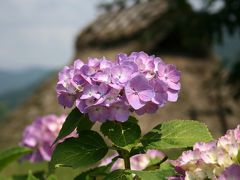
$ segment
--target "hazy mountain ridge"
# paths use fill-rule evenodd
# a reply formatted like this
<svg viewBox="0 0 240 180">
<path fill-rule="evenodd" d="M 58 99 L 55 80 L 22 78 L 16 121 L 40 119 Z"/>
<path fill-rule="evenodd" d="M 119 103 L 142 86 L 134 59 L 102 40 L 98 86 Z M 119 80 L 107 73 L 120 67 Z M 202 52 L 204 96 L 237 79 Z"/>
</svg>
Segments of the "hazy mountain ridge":
<svg viewBox="0 0 240 180">
<path fill-rule="evenodd" d="M 49 69 L 31 68 L 33 69 L 27 69 L 19 71 L 10 71 L 0 70 L 0 81 L 2 85 L 0 88 L 0 117 L 7 113 L 11 109 L 16 107 L 21 104 L 34 93 L 34 92 L 42 83 L 47 77 L 54 72 L 56 71 Z"/>
<path fill-rule="evenodd" d="M 33 83 L 37 80 L 41 79 L 46 76 L 53 71 L 52 69 L 34 68 L 28 68 L 30 69 L 26 69 L 15 71 L 10 70 L 12 71 L 1 70 L 0 68 L 0 80 L 1 84 L 0 89 L 0 96 L 4 94 L 4 93 L 8 93 L 11 91 L 15 91 L 23 88 Z"/>
</svg>

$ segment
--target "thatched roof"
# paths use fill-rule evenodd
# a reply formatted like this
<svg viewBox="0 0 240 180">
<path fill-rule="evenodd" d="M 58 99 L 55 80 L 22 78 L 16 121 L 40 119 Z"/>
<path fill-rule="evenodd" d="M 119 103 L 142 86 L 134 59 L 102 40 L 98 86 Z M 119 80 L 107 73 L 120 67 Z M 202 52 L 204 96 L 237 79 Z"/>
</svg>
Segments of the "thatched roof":
<svg viewBox="0 0 240 180">
<path fill-rule="evenodd" d="M 109 12 L 101 15 L 91 24 L 82 31 L 77 39 L 76 46 L 81 47 L 88 45 L 96 44 L 101 45 L 105 43 L 117 41 L 123 39 L 128 39 L 134 36 L 143 30 L 147 28 L 156 20 L 160 18 L 163 13 L 167 10 L 167 3 L 165 0 L 161 0 L 155 1 L 157 0 L 148 2 L 140 3 L 128 8 L 119 11 L 113 12 Z"/>
</svg>

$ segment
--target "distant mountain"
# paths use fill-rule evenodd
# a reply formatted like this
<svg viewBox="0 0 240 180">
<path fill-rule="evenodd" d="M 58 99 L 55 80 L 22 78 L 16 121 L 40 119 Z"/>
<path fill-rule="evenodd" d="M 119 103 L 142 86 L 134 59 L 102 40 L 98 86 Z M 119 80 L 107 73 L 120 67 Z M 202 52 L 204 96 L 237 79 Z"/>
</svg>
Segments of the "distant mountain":
<svg viewBox="0 0 240 180">
<path fill-rule="evenodd" d="M 33 94 L 33 93 L 42 83 L 50 74 L 54 72 L 54 70 L 46 69 L 40 69 L 34 68 L 15 72 L 11 71 L 4 71 L 0 70 L 0 80 L 1 84 L 0 89 L 0 117 L 4 115 L 9 110 L 16 107 L 22 103 L 29 97 Z"/>
<path fill-rule="evenodd" d="M 33 83 L 37 80 L 41 79 L 53 71 L 54 70 L 47 69 L 33 68 L 31 69 L 27 69 L 16 71 L 12 71 L 0 70 L 0 80 L 1 84 L 0 89 L 0 95 L 2 95 L 9 92 L 10 91 L 14 91 L 22 89 L 27 86 Z"/>
</svg>

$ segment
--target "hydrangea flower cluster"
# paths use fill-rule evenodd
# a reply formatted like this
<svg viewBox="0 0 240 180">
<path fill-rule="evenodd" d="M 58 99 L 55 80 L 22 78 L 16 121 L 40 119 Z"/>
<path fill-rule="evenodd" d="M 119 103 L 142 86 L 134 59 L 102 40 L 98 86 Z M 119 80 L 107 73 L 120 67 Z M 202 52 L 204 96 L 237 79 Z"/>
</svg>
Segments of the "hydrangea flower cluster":
<svg viewBox="0 0 240 180">
<path fill-rule="evenodd" d="M 183 176 L 177 177 L 170 177 L 169 180 L 186 179 L 186 180 L 205 179 L 218 179 L 222 180 L 233 179 L 240 179 L 240 124 L 236 129 L 227 131 L 226 135 L 225 135 L 218 139 L 218 141 L 214 141 L 206 143 L 201 142 L 194 145 L 193 150 L 188 151 L 184 152 L 176 161 L 173 161 L 174 166 L 175 164 L 176 170 Z"/>
<path fill-rule="evenodd" d="M 59 117 L 55 115 L 49 115 L 45 116 L 36 118 L 34 122 L 30 125 L 25 128 L 22 139 L 20 143 L 20 146 L 24 146 L 33 149 L 33 151 L 31 154 L 27 155 L 22 159 L 24 160 L 28 160 L 31 162 L 50 161 L 51 157 L 54 147 L 52 147 L 53 142 L 55 141 L 66 118 L 66 116 L 62 115 Z M 71 136 L 76 136 L 75 132 L 70 135 Z"/>
<path fill-rule="evenodd" d="M 139 154 L 135 155 L 130 158 L 131 170 L 142 170 L 149 166 L 150 162 L 156 160 L 162 160 L 165 156 L 163 153 L 157 150 L 149 150 L 144 154 Z M 122 159 L 117 159 L 119 160 L 115 161 L 111 169 L 111 171 L 113 171 L 119 169 L 124 169 L 124 160 Z M 113 158 L 117 157 L 117 154 L 115 154 L 107 158 L 102 161 L 101 160 L 100 166 L 108 165 L 108 164 L 112 162 Z"/>
<path fill-rule="evenodd" d="M 65 107 L 71 108 L 75 104 L 82 113 L 87 113 L 92 121 L 96 121 L 103 122 L 107 120 L 114 120 L 122 122 L 127 120 L 130 112 L 135 112 L 140 115 L 147 113 L 155 113 L 159 107 L 163 107 L 168 101 L 174 102 L 178 99 L 178 95 L 180 88 L 180 73 L 173 64 L 165 64 L 159 57 L 151 56 L 143 52 L 134 52 L 129 55 L 123 54 L 118 54 L 114 62 L 103 58 L 89 58 L 86 64 L 80 60 L 76 60 L 72 66 L 65 66 L 59 73 L 59 80 L 56 89 L 58 97 L 58 102 Z"/>
</svg>

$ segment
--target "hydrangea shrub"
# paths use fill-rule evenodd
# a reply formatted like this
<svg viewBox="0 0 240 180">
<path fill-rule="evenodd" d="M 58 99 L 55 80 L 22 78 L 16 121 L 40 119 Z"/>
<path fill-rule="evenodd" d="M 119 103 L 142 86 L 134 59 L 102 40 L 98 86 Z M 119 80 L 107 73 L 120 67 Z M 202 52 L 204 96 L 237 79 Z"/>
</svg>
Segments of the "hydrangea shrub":
<svg viewBox="0 0 240 180">
<path fill-rule="evenodd" d="M 50 161 L 51 159 L 52 153 L 54 149 L 53 144 L 59 133 L 66 118 L 66 115 L 57 116 L 53 114 L 41 117 L 37 117 L 33 122 L 33 123 L 25 128 L 22 139 L 20 143 L 20 146 L 27 147 L 31 149 L 36 149 L 32 153 L 27 155 L 23 157 L 23 160 L 30 160 L 28 161 L 33 162 Z M 68 137 L 72 137 L 77 136 L 76 132 L 72 132 Z M 64 139 L 63 137 L 62 142 Z"/>
<path fill-rule="evenodd" d="M 25 129 L 20 147 L 2 153 L 2 159 L 0 153 L 0 170 L 15 159 L 22 156 L 21 160 L 27 160 L 33 163 L 46 160 L 49 164 L 48 172 L 44 176 L 51 179 L 56 168 L 67 168 L 79 169 L 79 175 L 74 178 L 77 180 L 91 180 L 98 179 L 111 180 L 132 179 L 153 180 L 166 179 L 173 180 L 218 179 L 222 180 L 233 179 L 240 179 L 240 125 L 234 130 L 229 130 L 226 135 L 217 140 L 213 139 L 205 124 L 198 121 L 188 120 L 171 120 L 160 123 L 149 132 L 143 135 L 137 119 L 131 116 L 135 113 L 141 115 L 148 113 L 154 113 L 168 102 L 177 102 L 181 86 L 180 81 L 180 72 L 175 65 L 165 63 L 158 57 L 141 52 L 134 52 L 129 55 L 125 54 L 118 54 L 114 60 L 104 58 L 89 58 L 86 63 L 78 59 L 71 66 L 66 66 L 60 71 L 56 89 L 58 102 L 65 108 L 73 108 L 67 117 L 51 115 L 38 118 Z M 98 131 L 93 130 L 96 123 L 100 127 Z M 27 179 L 36 178 L 31 172 Z"/>
<path fill-rule="evenodd" d="M 96 122 L 96 121 L 103 122 L 109 120 L 122 122 L 127 121 L 131 112 L 135 112 L 140 115 L 147 113 L 155 113 L 159 107 L 163 107 L 168 101 L 173 102 L 177 101 L 179 91 L 181 86 L 180 83 L 180 73 L 174 65 L 164 63 L 159 57 L 151 56 L 143 52 L 135 52 L 128 55 L 119 53 L 114 61 L 108 60 L 105 58 L 89 58 L 86 64 L 80 60 L 76 60 L 72 66 L 65 66 L 59 73 L 59 78 L 56 89 L 57 91 L 59 104 L 65 107 L 71 107 L 75 104 L 81 113 L 88 114 L 91 121 Z"/>
<path fill-rule="evenodd" d="M 176 160 L 172 162 L 181 175 L 177 178 L 175 177 L 174 179 L 219 179 L 240 179 L 240 153 L 239 155 L 240 149 L 240 124 L 236 129 L 232 130 L 228 130 L 226 134 L 217 140 L 212 141 L 208 142 L 199 142 L 194 145 L 192 150 L 186 151 Z"/>
</svg>

